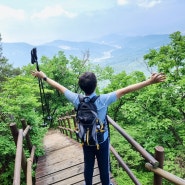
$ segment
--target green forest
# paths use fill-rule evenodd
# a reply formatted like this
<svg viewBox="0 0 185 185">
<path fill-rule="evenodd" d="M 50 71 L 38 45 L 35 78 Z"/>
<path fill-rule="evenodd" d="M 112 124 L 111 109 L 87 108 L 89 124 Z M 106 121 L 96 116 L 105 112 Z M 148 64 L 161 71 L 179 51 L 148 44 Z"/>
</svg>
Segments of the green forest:
<svg viewBox="0 0 185 185">
<path fill-rule="evenodd" d="M 166 81 L 162 83 L 149 86 L 135 92 L 126 95 L 109 107 L 108 115 L 115 121 L 131 136 L 152 155 L 156 146 L 163 146 L 165 153 L 164 170 L 184 179 L 185 179 L 185 37 L 178 31 L 170 34 L 170 43 L 157 49 L 151 49 L 147 54 L 143 56 L 149 71 L 164 73 L 166 76 Z M 31 63 L 21 68 L 14 68 L 3 55 L 3 49 L 1 44 L 0 46 L 0 160 L 0 184 L 5 185 L 10 185 L 13 181 L 14 165 L 16 149 L 10 129 L 10 123 L 16 123 L 18 127 L 21 127 L 20 119 L 25 119 L 32 128 L 30 132 L 31 140 L 36 147 L 36 155 L 40 156 L 44 154 L 42 140 L 48 128 L 57 128 L 57 118 L 74 109 L 72 105 L 61 95 L 45 83 L 44 84 L 45 93 L 51 110 L 54 110 L 53 121 L 46 127 L 42 127 L 43 121 L 43 117 L 38 84 L 38 80 L 31 75 L 31 71 L 37 68 Z M 43 56 L 39 60 L 39 68 L 43 71 L 51 78 L 73 91 L 79 93 L 78 79 L 79 75 L 86 71 L 92 71 L 97 75 L 98 83 L 97 94 L 110 92 L 126 86 L 132 84 L 142 81 L 148 78 L 143 72 L 137 71 L 127 74 L 125 70 L 117 75 L 112 68 L 108 66 L 103 68 L 101 66 L 92 64 L 89 60 L 89 52 L 84 52 L 83 60 L 74 56 L 66 57 L 61 50 L 56 55 L 51 58 Z M 141 157 L 130 145 L 127 141 L 114 134 L 114 130 L 111 127 L 111 143 L 115 146 L 116 150 L 143 185 L 152 185 L 153 173 L 149 172 L 145 167 L 145 162 Z M 126 172 L 121 169 L 112 156 L 112 172 L 119 185 L 126 184 L 133 184 Z M 163 184 L 167 185 L 172 183 L 164 180 Z M 0 35 L 0 44 L 2 39 Z M 27 151 L 25 155 L 29 155 Z M 24 175 L 21 176 L 24 180 Z"/>
</svg>

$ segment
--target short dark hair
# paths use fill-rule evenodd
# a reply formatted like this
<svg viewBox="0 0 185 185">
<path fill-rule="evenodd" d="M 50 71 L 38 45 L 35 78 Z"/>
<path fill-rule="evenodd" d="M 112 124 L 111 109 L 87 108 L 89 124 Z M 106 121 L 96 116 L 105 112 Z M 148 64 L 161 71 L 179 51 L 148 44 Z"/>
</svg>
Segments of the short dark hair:
<svg viewBox="0 0 185 185">
<path fill-rule="evenodd" d="M 88 95 L 92 94 L 95 90 L 97 84 L 97 80 L 95 74 L 91 72 L 86 72 L 80 76 L 79 79 L 78 83 L 80 87 L 85 93 L 87 95 Z"/>
</svg>

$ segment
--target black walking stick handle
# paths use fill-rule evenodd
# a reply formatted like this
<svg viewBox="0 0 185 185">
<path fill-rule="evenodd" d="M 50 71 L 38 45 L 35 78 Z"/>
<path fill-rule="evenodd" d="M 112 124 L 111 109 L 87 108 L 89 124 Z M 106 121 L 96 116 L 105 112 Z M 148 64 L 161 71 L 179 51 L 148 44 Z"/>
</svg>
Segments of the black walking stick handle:
<svg viewBox="0 0 185 185">
<path fill-rule="evenodd" d="M 36 65 L 37 71 L 41 71 L 39 69 L 37 58 L 37 49 L 35 48 L 34 47 L 31 51 L 31 62 L 32 64 L 36 63 Z"/>
</svg>

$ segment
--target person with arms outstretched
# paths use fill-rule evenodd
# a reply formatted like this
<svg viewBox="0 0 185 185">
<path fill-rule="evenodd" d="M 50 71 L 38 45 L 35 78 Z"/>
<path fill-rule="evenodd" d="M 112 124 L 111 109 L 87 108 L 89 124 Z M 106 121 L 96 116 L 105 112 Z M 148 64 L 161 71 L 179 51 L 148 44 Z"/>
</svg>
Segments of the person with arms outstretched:
<svg viewBox="0 0 185 185">
<path fill-rule="evenodd" d="M 92 185 L 93 172 L 95 160 L 95 156 L 97 159 L 98 165 L 100 173 L 100 177 L 102 185 L 111 185 L 109 174 L 109 168 L 110 170 L 109 161 L 109 137 L 108 139 L 109 132 L 107 128 L 102 134 L 99 150 L 96 146 L 83 145 L 84 161 L 84 173 L 85 185 Z M 150 85 L 158 83 L 165 81 L 165 75 L 161 73 L 153 73 L 150 78 L 144 81 L 131 85 L 122 88 L 106 94 L 100 94 L 96 101 L 94 102 L 97 108 L 98 113 L 98 117 L 102 123 L 107 124 L 106 117 L 107 109 L 109 105 L 117 100 L 126 94 L 130 93 Z M 62 85 L 55 81 L 49 78 L 44 72 L 40 71 L 33 71 L 32 74 L 34 76 L 42 79 L 46 81 L 47 83 L 60 92 L 65 95 L 65 96 L 77 109 L 80 102 L 79 98 L 79 94 L 71 91 Z M 86 72 L 80 76 L 78 82 L 79 86 L 84 93 L 87 98 L 92 99 L 96 94 L 95 92 L 97 84 L 97 80 L 95 74 L 91 72 Z"/>
</svg>

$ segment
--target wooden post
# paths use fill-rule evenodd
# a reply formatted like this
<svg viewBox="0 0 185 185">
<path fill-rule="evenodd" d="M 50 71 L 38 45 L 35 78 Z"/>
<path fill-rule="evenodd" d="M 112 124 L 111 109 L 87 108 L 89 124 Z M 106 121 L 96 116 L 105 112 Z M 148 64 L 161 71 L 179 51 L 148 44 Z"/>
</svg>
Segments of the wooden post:
<svg viewBox="0 0 185 185">
<path fill-rule="evenodd" d="M 163 169 L 164 157 L 164 148 L 161 146 L 156 146 L 155 149 L 155 158 L 159 163 L 159 168 Z M 162 185 L 162 177 L 154 173 L 154 183 L 152 184 L 157 185 Z"/>
<path fill-rule="evenodd" d="M 76 115 L 73 115 L 71 116 L 73 120 L 74 128 L 75 130 L 77 128 L 76 117 Z M 76 134 L 76 138 L 79 143 L 79 138 Z"/>
<path fill-rule="evenodd" d="M 28 158 L 27 161 L 27 185 L 32 185 L 32 162 L 31 158 Z"/>
<path fill-rule="evenodd" d="M 72 117 L 68 116 L 67 115 L 66 119 L 67 117 L 68 127 L 71 129 L 71 125 L 70 118 Z M 70 129 L 70 136 L 72 139 L 72 132 Z"/>
<path fill-rule="evenodd" d="M 36 159 L 35 154 L 36 147 L 33 145 L 30 157 L 32 161 L 32 163 L 36 163 Z"/>
<path fill-rule="evenodd" d="M 67 128 L 66 124 L 66 118 L 65 116 L 62 120 L 64 124 L 64 127 Z M 65 132 L 68 137 L 68 133 L 66 128 L 65 131 Z"/>
<path fill-rule="evenodd" d="M 61 117 L 57 120 L 59 121 L 59 125 L 60 127 L 61 125 L 60 130 L 62 133 L 63 134 L 65 134 L 65 130 L 61 127 L 64 127 L 63 122 L 63 117 Z"/>
<path fill-rule="evenodd" d="M 21 169 L 22 154 L 23 140 L 23 131 L 21 128 L 18 132 L 17 146 L 16 150 L 15 163 L 14 170 L 14 174 L 13 185 L 20 185 Z"/>
<path fill-rule="evenodd" d="M 18 133 L 19 133 L 18 129 L 17 128 L 16 123 L 11 123 L 10 126 L 11 132 L 14 139 L 15 145 L 17 146 Z M 27 163 L 25 154 L 23 148 L 22 151 L 22 160 L 21 164 L 25 177 L 26 175 L 27 167 Z"/>
<path fill-rule="evenodd" d="M 10 126 L 11 131 L 15 144 L 16 146 L 17 144 L 18 134 L 19 132 L 17 128 L 16 123 L 11 123 Z"/>
</svg>

